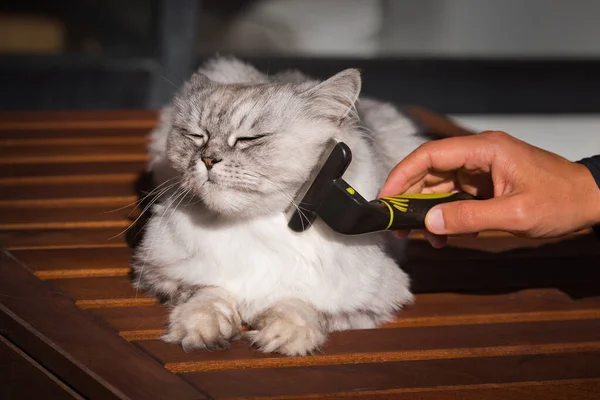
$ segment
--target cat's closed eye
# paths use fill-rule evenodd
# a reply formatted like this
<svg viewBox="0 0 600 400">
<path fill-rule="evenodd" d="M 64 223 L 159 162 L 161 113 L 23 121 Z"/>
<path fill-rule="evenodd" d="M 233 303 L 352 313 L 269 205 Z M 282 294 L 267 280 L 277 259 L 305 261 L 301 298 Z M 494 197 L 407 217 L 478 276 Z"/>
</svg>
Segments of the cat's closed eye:
<svg viewBox="0 0 600 400">
<path fill-rule="evenodd" d="M 192 132 L 185 128 L 178 127 L 174 127 L 185 136 L 196 140 L 201 140 L 205 138 L 205 135 L 202 133 Z"/>
<path fill-rule="evenodd" d="M 239 137 L 235 139 L 235 145 L 239 144 L 237 143 L 245 144 L 245 143 L 249 144 L 253 142 L 257 142 L 261 139 L 267 136 L 266 134 L 262 134 L 262 135 L 253 136 L 243 137 Z"/>
</svg>

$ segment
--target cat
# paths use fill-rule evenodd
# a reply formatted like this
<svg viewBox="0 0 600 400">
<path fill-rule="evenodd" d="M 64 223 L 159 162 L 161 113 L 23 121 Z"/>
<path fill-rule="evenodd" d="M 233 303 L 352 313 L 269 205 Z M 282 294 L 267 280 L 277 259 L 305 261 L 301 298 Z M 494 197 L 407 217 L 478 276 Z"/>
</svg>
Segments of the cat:
<svg viewBox="0 0 600 400">
<path fill-rule="evenodd" d="M 184 350 L 226 348 L 234 340 L 244 337 L 259 351 L 295 356 L 311 354 L 321 349 L 330 332 L 353 329 L 369 329 L 391 321 L 399 310 L 413 302 L 409 277 L 386 250 L 389 231 L 349 237 L 335 233 L 319 219 L 305 232 L 297 233 L 289 229 L 284 213 L 317 164 L 326 142 L 331 139 L 345 142 L 352 150 L 353 159 L 343 178 L 366 198 L 373 199 L 393 166 L 424 141 L 413 122 L 389 104 L 360 96 L 362 82 L 359 70 L 346 69 L 322 81 L 311 78 L 298 71 L 287 71 L 269 76 L 237 58 L 217 57 L 205 63 L 188 79 L 161 113 L 159 122 L 150 136 L 148 169 L 155 178 L 157 197 L 142 240 L 133 256 L 134 285 L 160 300 L 170 308 L 163 341 L 182 345 Z"/>
</svg>

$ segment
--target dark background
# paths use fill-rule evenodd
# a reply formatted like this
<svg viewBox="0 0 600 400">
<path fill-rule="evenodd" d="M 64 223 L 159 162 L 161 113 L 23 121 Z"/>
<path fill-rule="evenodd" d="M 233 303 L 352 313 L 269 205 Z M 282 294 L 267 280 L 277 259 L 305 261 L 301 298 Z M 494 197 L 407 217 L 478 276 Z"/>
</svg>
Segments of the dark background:
<svg viewBox="0 0 600 400">
<path fill-rule="evenodd" d="M 330 54 L 276 49 L 242 49 L 223 42 L 214 32 L 225 31 L 258 2 L 250 0 L 132 0 L 110 1 L 93 0 L 36 1 L 2 2 L 0 13 L 7 28 L 0 51 L 0 110 L 66 109 L 156 109 L 165 103 L 179 84 L 204 60 L 218 52 L 237 55 L 269 73 L 286 68 L 298 68 L 317 77 L 325 77 L 348 67 L 359 67 L 364 73 L 364 93 L 398 103 L 418 104 L 444 113 L 467 114 L 534 113 L 593 113 L 600 110 L 600 60 L 594 51 L 562 55 L 559 50 L 528 56 L 518 52 L 504 51 L 499 58 L 492 53 L 428 51 L 382 51 L 371 54 Z M 440 6 L 459 7 L 464 1 L 427 0 L 422 3 L 429 7 L 431 13 L 419 16 L 414 2 L 405 1 L 403 18 L 397 22 L 405 24 L 407 29 L 432 15 Z M 536 35 L 536 24 L 547 10 L 531 8 L 522 11 L 530 13 L 531 27 L 523 35 Z M 578 29 L 576 22 L 555 27 L 566 32 Z M 316 0 L 307 0 L 318 14 L 323 5 Z M 405 37 L 407 42 L 416 42 L 419 38 Z M 473 12 L 467 8 L 449 11 Z"/>
</svg>

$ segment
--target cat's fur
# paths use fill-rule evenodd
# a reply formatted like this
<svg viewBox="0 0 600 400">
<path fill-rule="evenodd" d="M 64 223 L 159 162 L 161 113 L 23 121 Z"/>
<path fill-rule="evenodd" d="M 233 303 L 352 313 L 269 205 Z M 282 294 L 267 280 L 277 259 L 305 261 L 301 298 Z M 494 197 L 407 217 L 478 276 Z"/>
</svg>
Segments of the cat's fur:
<svg viewBox="0 0 600 400">
<path fill-rule="evenodd" d="M 395 312 L 412 300 L 408 277 L 385 251 L 384 241 L 388 232 L 349 237 L 336 234 L 319 220 L 306 232 L 296 233 L 288 229 L 284 211 L 317 162 L 326 141 L 333 138 L 348 144 L 353 153 L 353 160 L 344 177 L 367 199 L 375 198 L 390 169 L 423 141 L 413 124 L 391 105 L 368 99 L 358 101 L 361 85 L 360 72 L 351 69 L 343 71 L 323 82 L 312 80 L 297 72 L 268 76 L 237 59 L 217 58 L 207 63 L 183 86 L 170 105 L 163 110 L 160 123 L 151 135 L 149 167 L 161 188 L 169 188 L 155 205 L 141 245 L 136 249 L 133 266 L 137 285 L 171 306 L 165 341 L 182 344 L 185 349 L 225 347 L 229 341 L 240 336 L 242 323 L 247 322 L 252 329 L 245 334 L 261 351 L 297 355 L 309 354 L 325 343 L 328 331 L 372 328 L 393 318 Z M 202 157 L 213 158 L 212 170 L 203 163 Z M 235 141 L 238 137 L 265 136 L 259 139 Z"/>
</svg>

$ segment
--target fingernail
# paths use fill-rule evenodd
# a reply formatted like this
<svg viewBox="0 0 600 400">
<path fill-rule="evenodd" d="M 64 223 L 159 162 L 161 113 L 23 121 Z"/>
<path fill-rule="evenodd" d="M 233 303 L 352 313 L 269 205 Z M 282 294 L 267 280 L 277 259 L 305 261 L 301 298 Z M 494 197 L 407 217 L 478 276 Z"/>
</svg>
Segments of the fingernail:
<svg viewBox="0 0 600 400">
<path fill-rule="evenodd" d="M 445 227 L 442 210 L 439 208 L 432 208 L 426 216 L 426 224 L 431 232 L 440 234 L 444 233 Z"/>
</svg>

